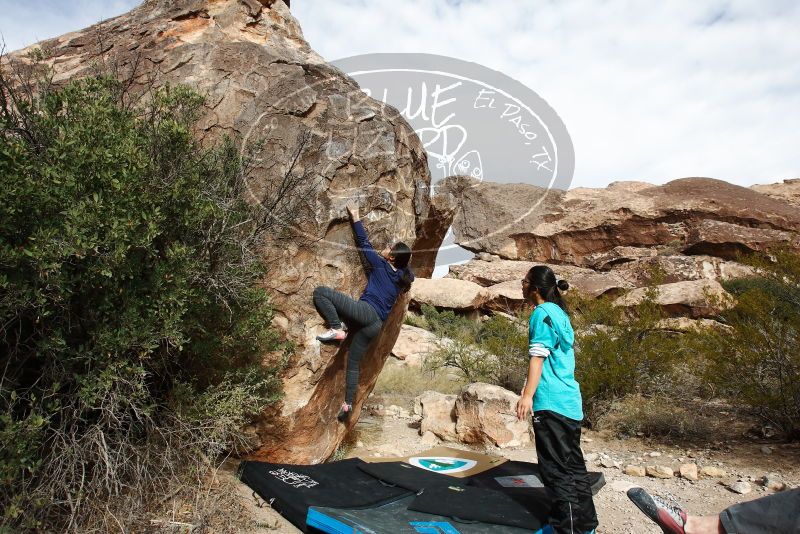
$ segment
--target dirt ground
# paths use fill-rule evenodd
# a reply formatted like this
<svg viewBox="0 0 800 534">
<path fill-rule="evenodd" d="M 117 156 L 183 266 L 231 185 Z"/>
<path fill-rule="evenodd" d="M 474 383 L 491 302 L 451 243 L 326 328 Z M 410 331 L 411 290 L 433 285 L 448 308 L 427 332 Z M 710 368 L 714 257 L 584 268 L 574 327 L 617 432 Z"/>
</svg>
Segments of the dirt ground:
<svg viewBox="0 0 800 534">
<path fill-rule="evenodd" d="M 800 444 L 769 443 L 766 451 L 764 443 L 743 439 L 733 439 L 700 448 L 649 443 L 640 439 L 616 439 L 603 433 L 584 432 L 583 447 L 587 457 L 599 456 L 587 462 L 589 469 L 604 472 L 606 485 L 595 498 L 600 524 L 597 532 L 603 534 L 660 534 L 660 530 L 634 507 L 625 494 L 628 488 L 635 485 L 676 500 L 694 514 L 714 514 L 731 505 L 772 493 L 756 482 L 766 474 L 774 473 L 790 487 L 800 487 Z M 365 416 L 357 425 L 355 434 L 348 442 L 349 446 L 341 451 L 340 457 L 399 456 L 422 451 L 432 447 L 431 443 L 423 443 L 417 429 L 409 427 L 410 420 L 406 418 Z M 664 480 L 647 477 L 634 477 L 624 474 L 622 468 L 627 465 L 659 465 L 676 467 L 693 461 L 701 466 L 714 466 L 726 471 L 726 476 L 719 479 L 703 479 L 693 482 L 678 478 Z M 267 505 L 254 497 L 246 485 L 236 482 L 235 487 L 245 511 L 251 515 L 252 532 L 296 533 L 300 532 Z M 536 461 L 535 449 L 531 446 L 506 449 L 489 448 L 481 451 L 515 460 Z M 752 491 L 745 495 L 734 493 L 726 485 L 738 480 L 749 481 Z M 603 459 L 607 466 L 617 462 L 621 468 L 601 466 Z M 456 448 L 469 448 L 464 445 L 443 443 Z"/>
</svg>

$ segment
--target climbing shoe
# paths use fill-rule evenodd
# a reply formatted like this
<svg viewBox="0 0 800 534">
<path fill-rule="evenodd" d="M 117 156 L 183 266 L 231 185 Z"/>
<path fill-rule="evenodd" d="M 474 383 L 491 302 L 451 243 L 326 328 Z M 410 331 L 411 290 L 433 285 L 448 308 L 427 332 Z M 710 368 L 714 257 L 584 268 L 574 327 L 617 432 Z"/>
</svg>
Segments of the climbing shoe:
<svg viewBox="0 0 800 534">
<path fill-rule="evenodd" d="M 316 339 L 319 341 L 328 343 L 329 342 L 338 342 L 344 340 L 346 336 L 346 332 L 342 330 L 338 329 L 330 329 L 325 332 L 317 336 Z"/>
<path fill-rule="evenodd" d="M 349 418 L 352 411 L 352 405 L 343 401 L 340 410 L 336 418 L 341 422 L 345 422 Z"/>
<path fill-rule="evenodd" d="M 686 512 L 676 505 L 668 502 L 657 496 L 651 496 L 644 489 L 637 487 L 628 490 L 627 494 L 629 498 L 640 510 L 660 527 L 665 534 L 685 534 L 685 526 L 687 518 Z"/>
</svg>

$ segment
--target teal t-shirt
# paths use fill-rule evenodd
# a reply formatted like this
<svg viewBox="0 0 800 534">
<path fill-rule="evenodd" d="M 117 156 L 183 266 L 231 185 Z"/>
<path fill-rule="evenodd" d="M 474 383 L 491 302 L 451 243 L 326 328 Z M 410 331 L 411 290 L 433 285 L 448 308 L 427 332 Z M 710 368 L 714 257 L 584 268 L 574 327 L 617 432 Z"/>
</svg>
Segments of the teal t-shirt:
<svg viewBox="0 0 800 534">
<path fill-rule="evenodd" d="M 549 410 L 575 420 L 583 420 L 582 399 L 579 385 L 574 377 L 575 359 L 573 347 L 574 343 L 574 333 L 568 315 L 556 304 L 549 302 L 537 305 L 530 317 L 529 328 L 529 356 L 544 358 L 542 373 L 533 401 L 533 411 Z"/>
</svg>

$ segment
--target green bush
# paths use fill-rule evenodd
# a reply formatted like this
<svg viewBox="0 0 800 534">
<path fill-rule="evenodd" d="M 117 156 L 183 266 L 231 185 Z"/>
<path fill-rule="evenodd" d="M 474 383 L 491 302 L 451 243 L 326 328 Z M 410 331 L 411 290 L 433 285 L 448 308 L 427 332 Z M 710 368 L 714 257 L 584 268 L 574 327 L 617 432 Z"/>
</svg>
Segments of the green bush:
<svg viewBox="0 0 800 534">
<path fill-rule="evenodd" d="M 118 81 L 105 77 L 77 80 L 59 89 L 31 82 L 13 84 L 0 75 L 0 278 L 0 443 L 0 506 L 3 524 L 17 530 L 78 531 L 122 529 L 178 475 L 223 451 L 235 451 L 247 446 L 240 427 L 280 395 L 276 374 L 288 349 L 270 326 L 272 313 L 267 294 L 255 284 L 264 275 L 255 249 L 264 240 L 263 209 L 245 198 L 248 167 L 231 139 L 212 147 L 200 147 L 191 133 L 203 99 L 183 86 L 164 86 L 136 103 Z M 276 356 L 268 366 L 260 360 L 266 352 Z"/>
<path fill-rule="evenodd" d="M 493 316 L 480 323 L 458 315 L 451 311 L 438 311 L 429 305 L 423 305 L 421 312 L 429 329 L 440 337 L 442 347 L 435 351 L 427 358 L 426 365 L 431 369 L 451 368 L 458 371 L 467 382 L 485 382 L 495 384 L 514 391 L 520 391 L 527 373 L 527 331 L 520 318 L 514 321 L 500 315 Z"/>
<path fill-rule="evenodd" d="M 705 374 L 707 382 L 715 386 L 720 395 L 736 400 L 737 404 L 750 408 L 755 414 L 784 432 L 791 439 L 800 439 L 800 255 L 786 251 L 779 251 L 772 254 L 772 261 L 754 258 L 749 259 L 759 270 L 760 276 L 726 283 L 727 289 L 737 295 L 738 305 L 724 313 L 722 319 L 732 328 L 728 331 L 713 334 L 708 337 L 705 352 L 709 359 Z"/>
<path fill-rule="evenodd" d="M 698 355 L 695 347 L 697 343 L 693 336 L 666 331 L 658 327 L 658 321 L 664 318 L 651 293 L 630 313 L 613 306 L 611 301 L 605 298 L 590 300 L 579 299 L 573 303 L 573 323 L 576 333 L 576 378 L 580 384 L 584 402 L 585 415 L 590 424 L 596 423 L 610 408 L 614 401 L 633 395 L 661 395 L 676 398 L 685 398 L 694 394 L 696 390 L 686 386 L 691 377 L 691 368 Z"/>
</svg>

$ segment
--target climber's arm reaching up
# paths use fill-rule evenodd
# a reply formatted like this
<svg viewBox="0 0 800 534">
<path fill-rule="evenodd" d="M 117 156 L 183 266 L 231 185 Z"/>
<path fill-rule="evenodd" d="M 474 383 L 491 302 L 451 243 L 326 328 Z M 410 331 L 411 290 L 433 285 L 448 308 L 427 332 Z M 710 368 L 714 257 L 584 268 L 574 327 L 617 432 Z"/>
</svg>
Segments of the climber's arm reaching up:
<svg viewBox="0 0 800 534">
<path fill-rule="evenodd" d="M 385 261 L 374 249 L 369 240 L 365 229 L 360 219 L 358 204 L 354 202 L 348 202 L 347 209 L 351 218 L 356 238 L 356 245 L 363 254 L 367 261 L 373 268 L 379 266 Z"/>
</svg>

